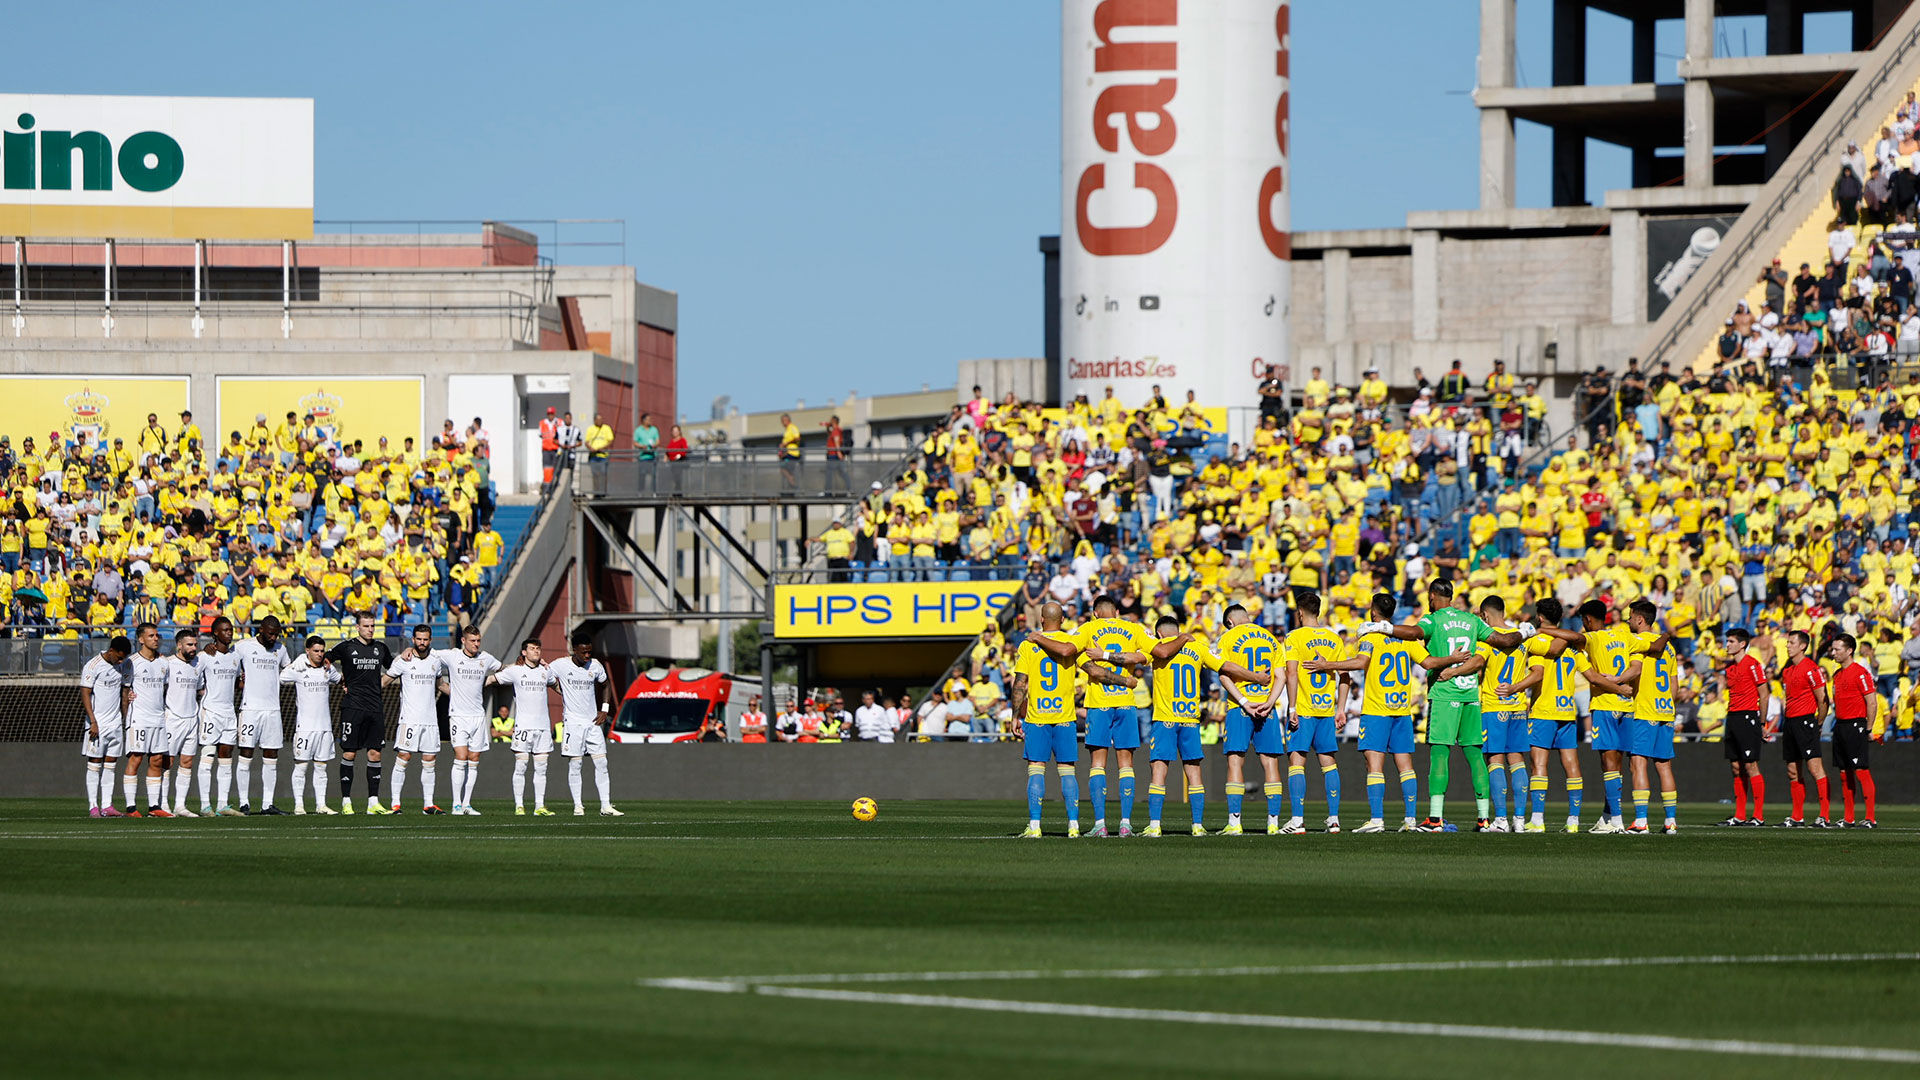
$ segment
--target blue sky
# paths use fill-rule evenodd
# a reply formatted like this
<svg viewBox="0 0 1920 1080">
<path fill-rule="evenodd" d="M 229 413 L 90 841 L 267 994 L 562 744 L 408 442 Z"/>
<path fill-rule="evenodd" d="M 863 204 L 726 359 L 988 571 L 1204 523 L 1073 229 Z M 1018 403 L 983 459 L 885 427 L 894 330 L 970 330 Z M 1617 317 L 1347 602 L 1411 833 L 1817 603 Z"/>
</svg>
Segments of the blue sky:
<svg viewBox="0 0 1920 1080">
<path fill-rule="evenodd" d="M 8 84 L 14 91 L 315 97 L 317 216 L 323 220 L 624 218 L 626 257 L 642 280 L 680 294 L 680 411 L 701 419 L 721 393 L 746 410 L 952 383 L 959 359 L 1041 354 L 1040 236 L 1059 230 L 1058 4 L 1045 0 L 973 0 L 965 4 L 864 0 L 425 4 L 26 5 L 9 14 L 11 39 L 47 45 L 10 51 Z M 1293 22 L 1294 227 L 1299 230 L 1403 225 L 1408 210 L 1470 207 L 1476 203 L 1477 121 L 1471 99 L 1479 12 L 1476 0 L 1295 0 Z M 1520 81 L 1537 86 L 1548 81 L 1549 0 L 1520 0 Z M 1590 18 L 1590 82 L 1626 80 L 1626 23 L 1597 13 Z M 1546 202 L 1545 131 L 1521 125 L 1519 201 Z M 1738 55 L 1761 51 L 1758 19 L 1722 19 L 1716 51 Z M 1596 149 L 1589 167 L 1592 194 L 1625 183 L 1626 154 Z M 1809 21 L 1808 51 L 1846 48 L 1843 14 Z M 1660 79 L 1670 81 L 1681 35 L 1677 21 L 1659 28 Z M 585 245 L 560 248 L 562 261 L 607 262 L 620 249 Z M 613 230 L 568 226 L 563 240 L 617 240 Z"/>
</svg>

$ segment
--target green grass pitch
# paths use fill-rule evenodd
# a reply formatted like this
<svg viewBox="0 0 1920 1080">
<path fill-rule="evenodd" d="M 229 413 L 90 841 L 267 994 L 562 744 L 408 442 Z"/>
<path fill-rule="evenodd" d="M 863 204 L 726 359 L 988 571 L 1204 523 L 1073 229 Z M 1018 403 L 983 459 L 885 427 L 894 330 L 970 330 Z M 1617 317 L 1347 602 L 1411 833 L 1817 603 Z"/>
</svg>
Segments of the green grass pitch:
<svg viewBox="0 0 1920 1080">
<path fill-rule="evenodd" d="M 1269 1075 L 1347 1077 L 1916 1076 L 1920 1062 L 1920 809 L 1885 808 L 1878 833 L 1714 829 L 1724 807 L 1687 805 L 1679 837 L 1406 835 L 1066 840 L 1055 804 L 1044 841 L 1013 840 L 1025 816 L 1019 803 L 889 803 L 866 825 L 837 803 L 633 803 L 625 819 L 519 818 L 493 803 L 481 819 L 405 817 L 93 822 L 75 812 L 77 800 L 0 800 L 0 1008 L 8 1018 L 7 1073 L 18 1076 L 740 1077 L 1219 1076 Z M 897 972 L 886 981 L 729 981 L 727 977 Z M 1884 1060 L 1796 1056 L 1808 1046 L 1870 1048 Z M 1595 967 L 1543 962 L 1651 958 L 1689 962 Z M 1881 955 L 1882 959 L 1751 961 L 1759 956 Z"/>
</svg>

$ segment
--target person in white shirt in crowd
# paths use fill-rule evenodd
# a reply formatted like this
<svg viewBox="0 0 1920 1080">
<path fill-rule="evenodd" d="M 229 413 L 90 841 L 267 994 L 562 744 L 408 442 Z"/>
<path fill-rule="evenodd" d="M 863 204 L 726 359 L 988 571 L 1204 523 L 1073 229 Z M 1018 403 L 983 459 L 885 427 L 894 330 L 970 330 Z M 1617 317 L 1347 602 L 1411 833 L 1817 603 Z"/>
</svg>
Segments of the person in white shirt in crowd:
<svg viewBox="0 0 1920 1080">
<path fill-rule="evenodd" d="M 282 627 L 277 617 L 269 615 L 259 622 L 254 635 L 233 648 L 240 665 L 242 689 L 237 746 L 241 755 L 237 763 L 236 790 L 241 813 L 251 812 L 249 794 L 254 750 L 258 749 L 263 755 L 260 815 L 284 815 L 273 803 L 277 780 L 277 755 L 285 740 L 280 701 L 280 674 L 292 661 L 279 642 Z"/>
<path fill-rule="evenodd" d="M 127 762 L 122 781 L 128 816 L 140 816 L 137 806 L 138 773 L 145 771 L 148 814 L 154 817 L 171 818 L 163 798 L 163 783 L 167 754 L 165 703 L 169 658 L 160 653 L 161 636 L 156 624 L 142 623 L 136 629 L 136 651 L 130 661 L 132 698 L 127 711 Z"/>
<path fill-rule="evenodd" d="M 394 657 L 383 678 L 383 687 L 397 682 L 401 685 L 398 723 L 395 744 L 396 758 L 391 780 L 391 811 L 398 812 L 401 808 L 403 787 L 407 770 L 415 754 L 421 754 L 420 783 L 424 815 L 438 815 L 444 812 L 434 803 L 437 776 L 435 763 L 440 744 L 436 701 L 445 666 L 432 648 L 432 629 L 424 624 L 412 628 L 410 646 Z"/>
<path fill-rule="evenodd" d="M 799 702 L 793 702 L 786 708 L 781 710 L 777 715 L 774 728 L 777 741 L 784 743 L 796 743 L 801 731 L 801 719 Z"/>
<path fill-rule="evenodd" d="M 927 702 L 922 703 L 918 711 L 916 730 L 919 741 L 941 741 L 947 730 L 947 709 L 943 699 L 944 695 L 938 688 L 930 692 Z"/>
<path fill-rule="evenodd" d="M 497 681 L 495 676 L 502 666 L 498 660 L 481 649 L 481 635 L 477 626 L 471 625 L 463 629 L 460 649 L 441 650 L 437 655 L 444 670 L 441 685 L 449 700 L 449 728 L 455 756 L 452 775 L 454 801 L 451 812 L 458 816 L 480 816 L 471 804 L 481 754 L 487 750 L 491 733 L 485 700 L 485 688 Z"/>
<path fill-rule="evenodd" d="M 234 627 L 229 617 L 219 616 L 212 622 L 209 641 L 196 657 L 196 665 L 203 673 L 203 691 L 199 706 L 199 750 L 198 773 L 203 815 L 241 816 L 228 800 L 232 787 L 237 726 L 236 705 L 241 668 L 233 647 Z"/>
<path fill-rule="evenodd" d="M 871 689 L 862 692 L 861 703 L 853 712 L 854 727 L 860 740 L 873 742 L 890 743 L 894 742 L 895 720 L 888 716 L 889 710 L 876 703 L 875 694 Z"/>
<path fill-rule="evenodd" d="M 332 816 L 339 813 L 329 805 L 328 763 L 339 753 L 332 726 L 331 692 L 342 680 L 342 671 L 327 658 L 325 639 L 315 635 L 306 638 L 303 654 L 281 671 L 279 681 L 295 687 L 296 716 L 292 781 L 295 815 L 305 815 L 305 782 L 311 769 L 316 813 Z"/>
<path fill-rule="evenodd" d="M 1054 601 L 1071 610 L 1074 603 L 1086 594 L 1086 587 L 1066 566 L 1056 567 L 1056 573 L 1049 581 L 1047 587 L 1048 594 Z"/>
<path fill-rule="evenodd" d="M 512 749 L 514 754 L 513 793 L 516 816 L 527 816 L 524 794 L 530 759 L 533 766 L 534 816 L 554 816 L 545 805 L 545 796 L 548 760 L 553 749 L 553 726 L 549 708 L 549 688 L 557 682 L 552 672 L 542 661 L 542 648 L 538 638 L 528 638 L 523 642 L 517 662 L 500 670 L 494 678 L 499 684 L 511 687 L 514 691 Z"/>
<path fill-rule="evenodd" d="M 595 785 L 601 799 L 600 815 L 614 817 L 625 815 L 613 806 L 607 760 L 607 733 L 613 718 L 610 680 L 603 665 L 591 655 L 592 635 L 578 630 L 570 639 L 570 655 L 549 665 L 562 694 L 561 754 L 569 760 L 569 788 L 574 802 L 574 816 L 585 816 L 582 794 L 582 756 L 591 756 L 594 762 Z M 760 717 L 763 736 L 765 719 Z"/>
<path fill-rule="evenodd" d="M 1837 175 L 1840 167 L 1852 167 L 1855 176 L 1863 178 L 1867 175 L 1865 165 L 1865 156 L 1862 152 L 1857 142 L 1850 140 L 1840 156 L 1839 164 L 1833 171 Z"/>
<path fill-rule="evenodd" d="M 81 703 L 88 725 L 81 751 L 87 762 L 86 777 L 90 817 L 122 817 L 122 813 L 114 804 L 115 764 L 125 745 L 124 712 L 126 690 L 131 678 L 130 656 L 133 645 L 127 637 L 115 636 L 104 652 L 86 661 L 81 674 Z"/>
<path fill-rule="evenodd" d="M 202 693 L 206 685 L 205 671 L 197 665 L 198 632 L 189 628 L 177 631 L 175 653 L 167 659 L 168 681 L 166 700 L 168 752 L 174 763 L 172 802 L 174 816 L 191 818 L 200 817 L 187 806 L 196 756 L 199 752 L 199 717 Z M 211 795 L 203 782 L 202 789 L 203 801 L 210 801 Z M 163 783 L 163 806 L 168 799 Z"/>
<path fill-rule="evenodd" d="M 1833 222 L 1827 240 L 1827 246 L 1833 263 L 1843 263 L 1847 261 L 1857 241 L 1853 229 L 1836 218 Z"/>
</svg>

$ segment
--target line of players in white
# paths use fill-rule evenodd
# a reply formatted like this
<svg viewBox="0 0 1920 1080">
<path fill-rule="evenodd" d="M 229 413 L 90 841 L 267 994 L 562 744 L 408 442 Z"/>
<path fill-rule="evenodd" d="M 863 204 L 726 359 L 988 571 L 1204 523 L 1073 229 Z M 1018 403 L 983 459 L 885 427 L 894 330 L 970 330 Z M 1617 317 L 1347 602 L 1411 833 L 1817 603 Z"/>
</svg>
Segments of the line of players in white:
<svg viewBox="0 0 1920 1080">
<path fill-rule="evenodd" d="M 214 621 L 205 649 L 196 630 L 178 631 L 172 654 L 161 653 L 161 631 L 151 622 L 137 626 L 134 640 L 118 636 L 82 669 L 81 695 L 87 728 L 83 741 L 89 814 L 95 817 L 176 817 L 274 815 L 279 753 L 285 741 L 280 686 L 295 687 L 293 814 L 305 814 L 305 788 L 310 772 L 316 813 L 336 814 L 328 802 L 328 765 L 338 754 L 332 719 L 332 694 L 343 678 L 320 637 L 309 637 L 297 658 L 281 646 L 279 620 L 268 616 L 251 637 L 235 643 L 232 623 L 224 617 Z M 368 813 L 398 813 L 408 765 L 419 755 L 422 813 L 443 814 L 434 801 L 441 739 L 436 695 L 448 695 L 454 815 L 478 816 L 470 801 L 491 733 L 485 689 L 496 684 L 514 688 L 515 814 L 525 814 L 524 783 L 532 766 L 534 815 L 552 816 L 545 804 L 547 761 L 555 745 L 547 691 L 557 685 L 562 698 L 561 753 L 570 759 L 569 778 L 575 816 L 582 816 L 582 757 L 592 757 L 602 816 L 624 816 L 612 805 L 606 754 L 612 690 L 604 666 L 591 656 L 591 638 L 576 634 L 569 655 L 545 665 L 537 639 L 524 642 L 518 662 L 507 667 L 482 649 L 478 629 L 466 628 L 459 649 L 434 650 L 431 629 L 421 625 L 381 677 L 381 684 L 401 686 L 390 807 L 370 796 Z M 256 750 L 261 756 L 260 810 L 251 808 L 251 772 Z M 123 811 L 114 804 L 115 763 L 124 755 Z M 201 811 L 187 807 L 197 763 Z M 139 781 L 144 773 L 147 812 L 138 809 Z"/>
</svg>

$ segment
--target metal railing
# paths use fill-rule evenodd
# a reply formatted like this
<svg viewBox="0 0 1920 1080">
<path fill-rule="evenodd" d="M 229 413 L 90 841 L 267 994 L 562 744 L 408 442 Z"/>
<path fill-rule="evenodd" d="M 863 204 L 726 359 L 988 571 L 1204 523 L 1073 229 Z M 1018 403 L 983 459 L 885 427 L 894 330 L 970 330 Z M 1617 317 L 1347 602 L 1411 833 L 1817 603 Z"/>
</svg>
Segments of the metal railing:
<svg viewBox="0 0 1920 1080">
<path fill-rule="evenodd" d="M 573 469 L 572 492 L 577 498 L 692 500 L 725 498 L 806 501 L 852 500 L 864 496 L 875 482 L 888 486 L 915 454 L 883 449 L 847 449 L 836 459 L 817 451 L 797 457 L 784 456 L 777 448 L 724 447 L 694 447 L 680 452 L 658 448 L 650 454 L 635 450 L 610 451 L 603 459 L 587 458 L 582 468 Z"/>
<path fill-rule="evenodd" d="M 1710 269 L 1687 284 L 1691 298 L 1645 355 L 1649 370 L 1661 361 L 1673 359 L 1682 335 L 1692 331 L 1699 316 L 1731 276 L 1750 269 L 1749 258 L 1809 181 L 1821 170 L 1831 167 L 1831 148 L 1843 141 L 1890 78 L 1920 42 L 1920 20 L 1909 31 L 1871 76 L 1855 75 L 1861 91 L 1848 109 L 1828 126 L 1800 140 L 1807 153 L 1785 182 L 1779 197 L 1769 199 L 1765 206 L 1750 206 L 1743 216 L 1758 214 L 1731 244 L 1723 242 L 1710 261 Z M 1847 93 L 1854 91 L 1855 81 L 1848 81 Z M 1779 173 L 1767 186 L 1782 182 Z"/>
</svg>

